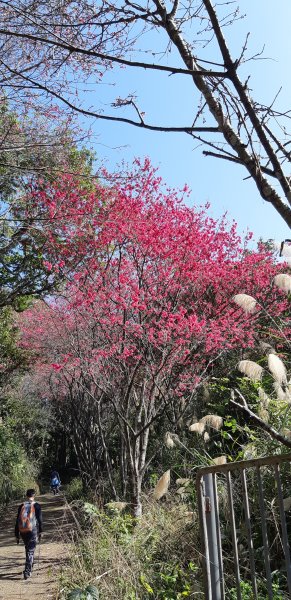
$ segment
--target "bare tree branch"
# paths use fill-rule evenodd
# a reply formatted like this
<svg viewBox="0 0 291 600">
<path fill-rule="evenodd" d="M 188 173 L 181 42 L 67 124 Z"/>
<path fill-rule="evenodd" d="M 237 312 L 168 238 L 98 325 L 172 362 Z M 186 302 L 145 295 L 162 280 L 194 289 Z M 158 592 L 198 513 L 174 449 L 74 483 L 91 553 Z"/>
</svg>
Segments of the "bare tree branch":
<svg viewBox="0 0 291 600">
<path fill-rule="evenodd" d="M 262 51 L 249 58 L 248 53 L 249 33 L 244 40 L 238 58 L 232 58 L 224 35 L 227 27 L 239 18 L 237 1 L 229 10 L 227 2 L 213 6 L 212 0 L 203 0 L 194 6 L 192 2 L 181 3 L 177 0 L 167 3 L 162 0 L 149 0 L 144 7 L 132 1 L 110 4 L 100 0 L 97 12 L 93 0 L 85 0 L 72 13 L 70 2 L 65 11 L 62 3 L 44 5 L 43 0 L 34 0 L 33 5 L 15 0 L 8 2 L 1 0 L 2 12 L 0 19 L 0 77 L 3 88 L 15 104 L 24 105 L 44 113 L 50 99 L 54 99 L 57 105 L 68 112 L 103 120 L 124 123 L 141 129 L 163 132 L 182 132 L 192 135 L 199 132 L 207 134 L 201 142 L 212 146 L 218 153 L 204 151 L 205 155 L 220 158 L 243 166 L 255 184 L 261 197 L 273 206 L 291 228 L 291 198 L 290 173 L 284 170 L 290 162 L 290 154 L 286 148 L 287 129 L 286 122 L 290 117 L 289 111 L 277 110 L 278 92 L 268 107 L 251 97 L 248 76 L 241 80 L 239 76 L 240 66 L 262 57 Z M 93 77 L 96 84 L 100 83 L 104 74 L 112 70 L 114 65 L 142 69 L 148 77 L 154 71 L 164 74 L 189 76 L 201 96 L 193 112 L 192 125 L 180 126 L 148 123 L 138 102 L 130 93 L 108 104 L 115 108 L 129 107 L 138 118 L 119 117 L 109 111 L 97 110 L 97 104 L 92 108 L 85 105 L 85 96 L 78 102 L 78 83 Z M 138 41 L 154 29 L 166 37 L 165 47 L 161 47 L 161 35 L 154 49 L 146 50 L 144 44 L 138 45 Z M 212 47 L 211 41 L 216 42 L 216 54 L 211 61 L 209 53 L 203 58 L 203 47 Z M 145 57 L 150 52 L 157 59 L 153 63 L 135 59 L 138 52 Z M 159 56 L 168 56 L 173 51 L 172 65 L 160 64 Z M 230 151 L 217 150 L 222 141 Z M 189 40 L 189 22 L 193 28 L 193 37 Z M 182 104 L 176 114 L 183 114 Z M 200 66 L 211 65 L 210 70 Z"/>
<path fill-rule="evenodd" d="M 245 399 L 240 392 L 236 388 L 235 392 L 239 395 L 243 402 L 243 405 L 235 401 L 234 398 L 231 398 L 230 403 L 232 406 L 236 408 L 245 415 L 256 425 L 267 433 L 274 439 L 275 439 L 281 443 L 286 447 L 291 448 L 291 440 L 290 440 L 281 434 L 255 414 L 254 412 L 250 410 L 247 404 Z"/>
</svg>

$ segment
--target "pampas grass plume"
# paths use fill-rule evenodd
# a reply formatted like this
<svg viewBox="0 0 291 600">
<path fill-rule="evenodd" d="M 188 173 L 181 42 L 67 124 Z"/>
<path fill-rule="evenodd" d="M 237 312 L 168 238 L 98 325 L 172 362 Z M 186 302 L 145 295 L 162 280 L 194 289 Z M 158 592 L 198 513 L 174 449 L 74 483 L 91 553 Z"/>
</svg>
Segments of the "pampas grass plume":
<svg viewBox="0 0 291 600">
<path fill-rule="evenodd" d="M 291 438 L 291 430 L 287 428 L 283 428 L 281 432 L 281 434 L 285 437 L 290 440 Z"/>
<path fill-rule="evenodd" d="M 223 465 L 227 463 L 227 457 L 223 455 L 223 456 L 216 457 L 213 461 L 214 464 L 220 466 L 218 465 Z"/>
<path fill-rule="evenodd" d="M 194 432 L 200 435 L 202 435 L 205 429 L 205 424 L 202 422 L 197 422 L 199 423 L 195 423 L 191 425 L 190 424 L 189 430 L 190 432 Z"/>
<path fill-rule="evenodd" d="M 268 423 L 269 419 L 269 414 L 267 410 L 261 405 L 260 406 L 258 410 L 258 415 L 260 419 L 266 423 Z"/>
<path fill-rule="evenodd" d="M 283 291 L 287 292 L 291 292 L 291 275 L 287 274 L 279 274 L 275 276 L 274 281 L 274 282 L 277 287 Z"/>
<path fill-rule="evenodd" d="M 175 445 L 179 447 L 183 447 L 183 445 L 180 440 L 178 435 L 174 433 L 170 433 L 170 435 Z"/>
<path fill-rule="evenodd" d="M 250 314 L 254 313 L 256 306 L 256 299 L 251 296 L 247 294 L 238 294 L 233 297 L 233 301 L 241 308 L 243 309 L 245 313 Z"/>
<path fill-rule="evenodd" d="M 182 496 L 186 495 L 190 493 L 188 489 L 188 492 L 184 486 L 182 486 L 177 489 L 176 493 Z"/>
<path fill-rule="evenodd" d="M 161 477 L 158 481 L 154 489 L 153 493 L 153 497 L 156 501 L 157 500 L 161 499 L 167 492 L 170 484 L 170 470 L 167 470 Z"/>
<path fill-rule="evenodd" d="M 170 432 L 168 432 L 165 434 L 164 441 L 167 448 L 172 449 L 175 447 L 175 444 L 171 436 Z"/>
<path fill-rule="evenodd" d="M 176 484 L 180 486 L 186 486 L 190 485 L 191 481 L 189 478 L 180 478 L 176 480 Z"/>
<path fill-rule="evenodd" d="M 269 414 L 268 409 L 270 401 L 270 399 L 263 389 L 262 388 L 258 388 L 258 395 L 260 399 L 258 414 L 258 415 L 264 422 L 268 423 L 269 421 Z"/>
<path fill-rule="evenodd" d="M 223 425 L 223 419 L 222 417 L 217 415 L 210 414 L 205 416 L 199 422 L 207 425 L 218 431 L 220 430 Z"/>
<path fill-rule="evenodd" d="M 243 360 L 239 362 L 238 367 L 239 371 L 246 375 L 250 379 L 254 381 L 260 381 L 262 377 L 263 369 L 262 367 L 255 362 L 250 360 Z"/>
<path fill-rule="evenodd" d="M 275 382 L 273 385 L 275 391 L 277 396 L 277 399 L 283 401 L 285 400 L 285 393 L 284 391 L 278 382 Z"/>
<path fill-rule="evenodd" d="M 113 501 L 103 505 L 107 508 L 111 510 L 118 510 L 116 511 L 122 512 L 128 505 L 128 503 L 126 502 L 117 501 Z"/>
<path fill-rule="evenodd" d="M 270 400 L 269 396 L 268 396 L 262 388 L 258 388 L 258 395 L 261 401 L 261 405 L 265 408 L 268 407 Z"/>
<path fill-rule="evenodd" d="M 268 356 L 268 366 L 275 380 L 276 381 L 281 385 L 286 385 L 287 383 L 287 374 L 285 366 L 281 359 L 276 355 L 271 353 Z"/>
</svg>

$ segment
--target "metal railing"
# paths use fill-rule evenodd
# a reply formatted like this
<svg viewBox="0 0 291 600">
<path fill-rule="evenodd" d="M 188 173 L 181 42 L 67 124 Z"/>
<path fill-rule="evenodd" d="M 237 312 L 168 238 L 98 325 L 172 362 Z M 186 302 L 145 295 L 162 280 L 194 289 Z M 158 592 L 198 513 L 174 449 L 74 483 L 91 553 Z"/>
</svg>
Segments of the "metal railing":
<svg viewBox="0 0 291 600">
<path fill-rule="evenodd" d="M 196 483 L 201 532 L 205 596 L 206 600 L 227 600 L 229 589 L 236 590 L 237 600 L 242 600 L 242 581 L 250 583 L 253 600 L 259 598 L 259 587 L 261 583 L 258 573 L 265 571 L 265 597 L 272 599 L 274 595 L 273 589 L 272 572 L 276 570 L 283 574 L 285 583 L 284 599 L 291 598 L 291 562 L 284 502 L 284 495 L 291 495 L 291 483 L 290 472 L 291 454 L 286 454 L 201 468 L 196 474 Z M 264 489 L 265 480 L 273 483 L 267 494 Z M 280 570 L 275 563 L 278 558 L 278 551 L 281 556 Z M 270 553 L 276 545 L 276 560 Z M 266 469 L 269 471 L 268 478 L 264 477 Z M 227 560 L 227 569 L 223 569 Z"/>
</svg>

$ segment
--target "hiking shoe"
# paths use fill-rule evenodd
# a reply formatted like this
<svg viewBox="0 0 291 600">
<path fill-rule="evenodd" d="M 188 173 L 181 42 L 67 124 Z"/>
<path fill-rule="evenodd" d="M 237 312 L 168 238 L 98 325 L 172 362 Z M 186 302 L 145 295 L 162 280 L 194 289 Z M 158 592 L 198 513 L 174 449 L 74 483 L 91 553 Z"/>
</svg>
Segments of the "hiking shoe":
<svg viewBox="0 0 291 600">
<path fill-rule="evenodd" d="M 28 574 L 24 572 L 23 576 L 24 574 L 24 580 L 26 580 L 31 577 L 31 573 Z"/>
</svg>

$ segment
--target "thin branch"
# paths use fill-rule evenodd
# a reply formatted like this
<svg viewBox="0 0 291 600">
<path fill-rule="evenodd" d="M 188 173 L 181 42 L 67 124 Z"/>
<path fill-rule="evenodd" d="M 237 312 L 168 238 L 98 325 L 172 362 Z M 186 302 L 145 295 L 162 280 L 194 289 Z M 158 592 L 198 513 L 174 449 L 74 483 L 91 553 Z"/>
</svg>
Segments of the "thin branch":
<svg viewBox="0 0 291 600">
<path fill-rule="evenodd" d="M 10 68 L 2 61 L 0 62 L 13 74 L 23 79 L 28 82 L 34 87 L 41 90 L 57 99 L 74 111 L 86 116 L 94 117 L 98 119 L 110 121 L 126 123 L 144 129 L 163 132 L 184 132 L 188 133 L 193 132 L 219 132 L 219 127 L 193 127 L 189 126 L 173 127 L 167 127 L 150 125 L 143 122 L 120 117 L 115 117 L 111 115 L 104 115 L 78 107 L 58 93 L 44 85 Z"/>
<path fill-rule="evenodd" d="M 210 151 L 203 151 L 203 155 L 205 156 L 209 156 L 226 160 L 244 166 L 242 161 L 237 157 L 233 156 L 229 156 L 212 152 Z M 276 178 L 276 175 L 273 170 L 263 166 L 259 167 L 261 168 L 262 172 L 266 174 L 275 178 Z M 250 175 L 249 178 L 251 177 Z"/>
<path fill-rule="evenodd" d="M 253 103 L 244 86 L 238 76 L 237 71 L 237 61 L 233 61 L 227 46 L 215 11 L 210 0 L 202 0 L 208 14 L 222 55 L 224 60 L 225 67 L 230 74 L 230 78 L 238 94 L 240 100 L 246 112 L 263 147 L 264 148 L 276 174 L 276 177 L 280 184 L 291 206 L 291 188 L 289 182 L 286 178 L 276 154 L 265 133 L 264 128 L 259 119 Z M 255 176 L 251 173 L 253 177 Z"/>
<path fill-rule="evenodd" d="M 244 398 L 245 405 L 241 405 L 232 398 L 230 401 L 231 405 L 238 409 L 250 418 L 250 420 L 254 422 L 258 427 L 262 429 L 272 437 L 272 439 L 275 439 L 281 443 L 286 447 L 291 448 L 291 441 L 281 434 L 268 424 L 266 423 L 259 417 L 249 409 Z M 236 389 L 236 393 L 241 397 L 241 393 Z"/>
<path fill-rule="evenodd" d="M 191 75 L 196 74 L 207 77 L 215 77 L 226 78 L 230 75 L 225 71 L 211 71 L 207 70 L 193 71 L 192 72 L 188 69 L 174 67 L 170 67 L 165 65 L 158 65 L 154 63 L 148 63 L 124 59 L 111 55 L 104 54 L 96 51 L 76 46 L 55 40 L 51 40 L 44 37 L 32 34 L 3 29 L 0 29 L 0 34 L 40 42 L 47 45 L 60 48 L 67 51 L 71 54 L 75 53 L 100 59 L 100 60 L 110 62 L 116 63 L 131 67 L 140 68 L 148 70 L 155 70 L 167 72 L 173 74 Z"/>
</svg>

